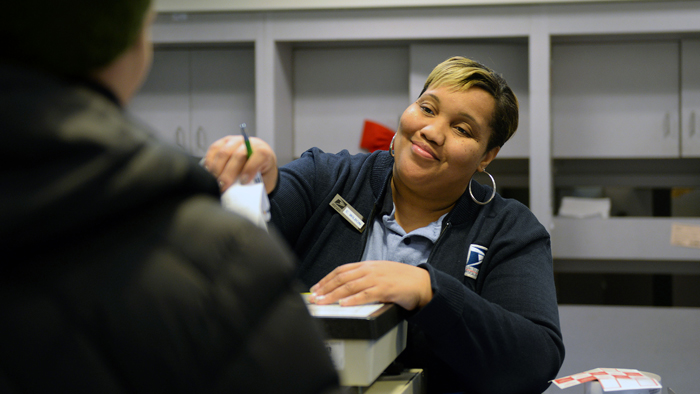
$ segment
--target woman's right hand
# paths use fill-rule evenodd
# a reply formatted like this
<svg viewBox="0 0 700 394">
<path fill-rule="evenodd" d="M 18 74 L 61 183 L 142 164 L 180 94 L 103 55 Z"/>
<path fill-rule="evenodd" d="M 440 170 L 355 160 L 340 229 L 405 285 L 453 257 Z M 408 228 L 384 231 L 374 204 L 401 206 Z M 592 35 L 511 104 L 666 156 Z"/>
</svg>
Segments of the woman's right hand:
<svg viewBox="0 0 700 394">
<path fill-rule="evenodd" d="M 277 160 L 274 152 L 268 144 L 259 138 L 251 137 L 250 142 L 253 153 L 249 158 L 243 137 L 231 135 L 222 138 L 216 141 L 210 146 L 205 155 L 203 164 L 205 168 L 217 178 L 221 191 L 226 191 L 237 179 L 243 184 L 252 181 L 257 173 L 261 173 L 268 195 L 276 186 L 278 175 Z"/>
</svg>

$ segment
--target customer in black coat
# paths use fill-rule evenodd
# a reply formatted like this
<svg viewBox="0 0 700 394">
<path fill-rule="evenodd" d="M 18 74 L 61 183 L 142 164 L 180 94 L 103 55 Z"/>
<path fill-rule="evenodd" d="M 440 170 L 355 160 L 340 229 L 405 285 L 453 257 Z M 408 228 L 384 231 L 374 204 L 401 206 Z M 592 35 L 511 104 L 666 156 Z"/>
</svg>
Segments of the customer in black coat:
<svg viewBox="0 0 700 394">
<path fill-rule="evenodd" d="M 319 393 L 336 391 L 338 380 L 319 333 L 293 283 L 293 260 L 279 241 L 246 220 L 221 209 L 217 181 L 190 158 L 152 139 L 145 128 L 125 117 L 124 108 L 145 78 L 151 59 L 150 26 L 153 16 L 149 0 L 64 1 L 12 2 L 0 29 L 7 45 L 0 53 L 0 273 L 0 393 L 269 393 Z"/>
</svg>

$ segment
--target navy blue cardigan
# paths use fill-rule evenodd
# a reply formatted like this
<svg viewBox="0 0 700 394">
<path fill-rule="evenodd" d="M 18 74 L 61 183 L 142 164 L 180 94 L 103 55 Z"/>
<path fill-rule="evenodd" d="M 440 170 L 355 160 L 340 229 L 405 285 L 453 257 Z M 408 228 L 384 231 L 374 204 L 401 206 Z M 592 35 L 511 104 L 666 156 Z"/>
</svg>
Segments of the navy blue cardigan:
<svg viewBox="0 0 700 394">
<path fill-rule="evenodd" d="M 505 199 L 498 195 L 486 206 L 475 205 L 467 191 L 443 221 L 441 234 L 431 253 L 427 264 L 420 265 L 429 271 L 434 295 L 430 303 L 410 316 L 408 346 L 399 359 L 407 367 L 420 367 L 426 370 L 429 392 L 506 393 L 542 393 L 558 372 L 564 357 L 564 347 L 561 336 L 553 274 L 549 234 L 527 207 L 514 200 Z M 351 155 L 346 151 L 329 155 L 315 148 L 304 153 L 301 158 L 281 167 L 278 185 L 271 194 L 272 221 L 299 257 L 298 276 L 310 287 L 339 265 L 360 260 L 366 243 L 367 231 L 361 233 L 329 205 L 336 194 L 341 196 L 369 222 L 380 209 L 392 173 L 393 159 L 385 150 L 367 154 Z M 471 244 L 487 248 L 475 279 L 464 274 Z M 491 189 L 474 182 L 473 193 L 482 201 L 489 199 Z"/>
</svg>

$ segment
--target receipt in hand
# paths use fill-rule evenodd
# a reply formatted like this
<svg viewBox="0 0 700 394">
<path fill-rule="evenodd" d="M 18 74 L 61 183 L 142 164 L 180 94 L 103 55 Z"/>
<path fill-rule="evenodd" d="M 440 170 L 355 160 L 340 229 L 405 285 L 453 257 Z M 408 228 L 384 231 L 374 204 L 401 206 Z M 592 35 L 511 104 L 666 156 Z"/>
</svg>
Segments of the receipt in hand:
<svg viewBox="0 0 700 394">
<path fill-rule="evenodd" d="M 222 206 L 227 210 L 234 212 L 246 218 L 267 231 L 267 223 L 270 219 L 270 203 L 264 186 L 259 175 L 255 177 L 255 181 L 245 185 L 240 184 L 238 181 L 226 190 L 221 197 Z"/>
</svg>

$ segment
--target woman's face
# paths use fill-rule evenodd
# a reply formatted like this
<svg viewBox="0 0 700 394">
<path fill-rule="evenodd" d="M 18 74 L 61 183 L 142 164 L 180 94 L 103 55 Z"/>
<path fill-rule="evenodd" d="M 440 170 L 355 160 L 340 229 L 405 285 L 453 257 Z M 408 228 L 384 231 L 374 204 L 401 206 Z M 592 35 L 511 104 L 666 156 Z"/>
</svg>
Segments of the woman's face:
<svg viewBox="0 0 700 394">
<path fill-rule="evenodd" d="M 411 189 L 451 198 L 461 195 L 467 188 L 469 180 L 477 169 L 483 170 L 498 153 L 499 147 L 486 152 L 487 144 L 492 131 L 489 126 L 495 106 L 495 100 L 490 94 L 479 88 L 471 88 L 466 91 L 458 91 L 448 87 L 433 88 L 429 87 L 418 100 L 409 106 L 401 117 L 398 132 L 394 143 L 395 157 L 394 178 Z"/>
</svg>

